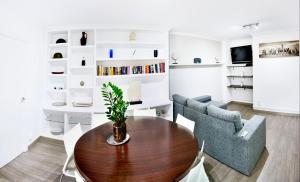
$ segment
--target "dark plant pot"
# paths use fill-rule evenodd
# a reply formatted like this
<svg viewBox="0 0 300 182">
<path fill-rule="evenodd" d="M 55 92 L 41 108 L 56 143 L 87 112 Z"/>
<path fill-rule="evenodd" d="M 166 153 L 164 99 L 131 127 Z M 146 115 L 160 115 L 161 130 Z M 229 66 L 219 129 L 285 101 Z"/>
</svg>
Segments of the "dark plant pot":
<svg viewBox="0 0 300 182">
<path fill-rule="evenodd" d="M 82 32 L 82 36 L 80 40 L 80 42 L 81 46 L 85 46 L 87 42 L 87 33 L 86 32 Z"/>
<path fill-rule="evenodd" d="M 126 125 L 125 122 L 123 126 L 115 126 L 117 125 L 113 124 L 113 132 L 114 140 L 117 142 L 123 142 L 121 141 L 125 140 L 127 131 L 126 130 Z"/>
</svg>

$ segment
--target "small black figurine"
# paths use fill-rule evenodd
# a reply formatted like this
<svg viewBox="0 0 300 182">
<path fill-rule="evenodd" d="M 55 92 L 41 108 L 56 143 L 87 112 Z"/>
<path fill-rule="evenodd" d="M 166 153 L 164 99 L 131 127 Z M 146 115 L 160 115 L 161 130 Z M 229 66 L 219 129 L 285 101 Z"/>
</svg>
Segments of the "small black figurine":
<svg viewBox="0 0 300 182">
<path fill-rule="evenodd" d="M 202 60 L 200 59 L 202 58 L 194 58 L 194 63 L 196 64 L 200 64 Z"/>
<path fill-rule="evenodd" d="M 80 40 L 81 46 L 85 46 L 87 42 L 87 33 L 86 32 L 82 32 L 82 36 Z"/>
<path fill-rule="evenodd" d="M 158 50 L 154 50 L 154 57 L 158 57 Z"/>
<path fill-rule="evenodd" d="M 83 57 L 81 64 L 81 66 L 85 66 L 86 64 L 85 58 Z"/>
</svg>

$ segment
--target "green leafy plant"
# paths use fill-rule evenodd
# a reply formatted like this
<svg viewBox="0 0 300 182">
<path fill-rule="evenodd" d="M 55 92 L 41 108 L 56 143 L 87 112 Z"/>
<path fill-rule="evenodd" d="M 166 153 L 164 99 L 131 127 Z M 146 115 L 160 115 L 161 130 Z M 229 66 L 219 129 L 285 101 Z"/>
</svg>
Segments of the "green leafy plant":
<svg viewBox="0 0 300 182">
<path fill-rule="evenodd" d="M 107 111 L 105 112 L 108 119 L 112 121 L 115 126 L 121 127 L 124 125 L 127 118 L 125 115 L 125 113 L 128 107 L 129 103 L 123 100 L 123 91 L 118 87 L 112 83 L 110 82 L 104 84 L 103 83 L 101 92 L 105 102 L 105 106 L 107 107 Z"/>
</svg>

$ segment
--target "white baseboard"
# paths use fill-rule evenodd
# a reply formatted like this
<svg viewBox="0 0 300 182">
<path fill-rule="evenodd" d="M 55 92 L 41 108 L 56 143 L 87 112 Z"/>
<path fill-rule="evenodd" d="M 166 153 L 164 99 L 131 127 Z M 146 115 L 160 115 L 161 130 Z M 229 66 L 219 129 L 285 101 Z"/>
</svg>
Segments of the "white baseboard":
<svg viewBox="0 0 300 182">
<path fill-rule="evenodd" d="M 32 140 L 31 140 L 27 146 L 25 151 L 24 152 L 28 151 L 28 150 L 30 147 L 31 146 L 35 144 L 39 139 L 41 136 L 39 135 L 37 136 Z"/>
<path fill-rule="evenodd" d="M 279 113 L 292 114 L 299 115 L 299 113 L 300 115 L 299 110 L 290 110 L 278 108 L 267 107 L 257 106 L 253 105 L 253 109 L 263 111 L 275 112 Z"/>
<path fill-rule="evenodd" d="M 228 104 L 231 102 L 234 102 L 248 104 L 253 104 L 253 102 L 246 101 L 240 100 L 235 100 L 231 99 L 224 102 Z"/>
<path fill-rule="evenodd" d="M 63 141 L 63 134 L 57 135 L 50 134 L 52 133 L 49 131 L 45 131 L 43 132 L 42 132 L 40 136 L 42 137 L 46 137 L 47 138 L 59 140 Z"/>
</svg>

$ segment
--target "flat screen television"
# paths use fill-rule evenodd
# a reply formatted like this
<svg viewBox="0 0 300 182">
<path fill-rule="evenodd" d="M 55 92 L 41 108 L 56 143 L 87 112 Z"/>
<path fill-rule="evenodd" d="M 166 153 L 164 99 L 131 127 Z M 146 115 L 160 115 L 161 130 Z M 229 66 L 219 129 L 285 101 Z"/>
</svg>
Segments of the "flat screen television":
<svg viewBox="0 0 300 182">
<path fill-rule="evenodd" d="M 231 48 L 231 52 L 232 64 L 246 64 L 248 66 L 252 66 L 252 59 L 253 61 L 252 52 L 252 46 L 250 45 L 245 45 L 247 46 L 233 47 Z"/>
</svg>

